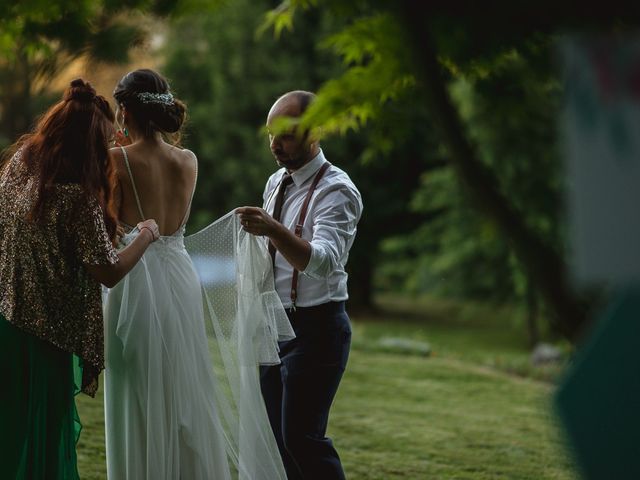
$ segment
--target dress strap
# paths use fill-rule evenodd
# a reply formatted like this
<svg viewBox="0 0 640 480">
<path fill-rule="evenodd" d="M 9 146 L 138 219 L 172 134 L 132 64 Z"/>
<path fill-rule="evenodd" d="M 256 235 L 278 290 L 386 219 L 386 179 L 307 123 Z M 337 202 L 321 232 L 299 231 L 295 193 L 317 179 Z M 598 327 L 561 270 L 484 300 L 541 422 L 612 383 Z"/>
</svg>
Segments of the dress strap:
<svg viewBox="0 0 640 480">
<path fill-rule="evenodd" d="M 190 212 L 196 188 L 198 176 L 198 162 L 196 157 L 195 160 L 195 177 L 192 192 L 189 203 L 186 210 L 185 214 L 181 223 L 181 227 L 185 225 L 188 219 Z"/>
<path fill-rule="evenodd" d="M 124 147 L 120 146 L 124 157 L 125 163 L 132 186 L 133 191 L 137 205 L 138 211 L 143 222 L 146 218 L 142 209 L 141 204 L 135 183 L 130 166 L 127 153 Z"/>
</svg>

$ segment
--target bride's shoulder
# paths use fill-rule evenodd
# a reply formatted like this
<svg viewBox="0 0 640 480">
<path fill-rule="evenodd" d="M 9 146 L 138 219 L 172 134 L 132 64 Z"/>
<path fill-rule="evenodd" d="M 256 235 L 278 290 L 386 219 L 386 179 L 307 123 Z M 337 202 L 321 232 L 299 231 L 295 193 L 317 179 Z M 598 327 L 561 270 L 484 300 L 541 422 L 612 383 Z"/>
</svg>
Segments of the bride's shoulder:
<svg viewBox="0 0 640 480">
<path fill-rule="evenodd" d="M 120 162 L 124 162 L 124 160 L 125 152 L 124 147 L 116 146 L 115 147 L 111 147 L 108 152 L 111 157 L 116 164 Z"/>
<path fill-rule="evenodd" d="M 121 174 L 126 170 L 125 165 L 124 154 L 121 147 L 113 147 L 109 149 L 109 154 L 112 160 L 112 164 L 115 170 L 117 175 Z"/>
<path fill-rule="evenodd" d="M 108 151 L 111 156 L 115 157 L 122 156 L 122 147 L 118 146 L 110 147 Z"/>
<path fill-rule="evenodd" d="M 195 153 L 188 149 L 184 148 L 179 150 L 181 151 L 181 152 L 185 157 L 186 158 L 190 159 L 195 160 L 197 161 L 197 157 Z"/>
<path fill-rule="evenodd" d="M 197 162 L 197 157 L 194 152 L 188 149 L 175 146 L 170 146 L 173 151 L 173 155 L 181 161 L 192 163 L 193 161 Z"/>
<path fill-rule="evenodd" d="M 194 152 L 188 149 L 179 148 L 174 146 L 173 160 L 174 167 L 181 172 L 186 173 L 190 176 L 194 170 L 197 172 L 198 168 L 198 160 Z"/>
</svg>

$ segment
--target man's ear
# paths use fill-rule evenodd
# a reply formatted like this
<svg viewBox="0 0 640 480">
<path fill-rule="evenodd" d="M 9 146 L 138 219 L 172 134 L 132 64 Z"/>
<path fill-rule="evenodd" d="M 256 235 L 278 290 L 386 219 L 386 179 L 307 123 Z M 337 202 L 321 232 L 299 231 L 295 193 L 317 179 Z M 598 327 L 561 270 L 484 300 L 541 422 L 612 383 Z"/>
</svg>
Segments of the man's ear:
<svg viewBox="0 0 640 480">
<path fill-rule="evenodd" d="M 320 127 L 314 127 L 307 130 L 307 134 L 309 139 L 309 142 L 314 144 L 319 145 L 322 135 L 322 128 Z"/>
</svg>

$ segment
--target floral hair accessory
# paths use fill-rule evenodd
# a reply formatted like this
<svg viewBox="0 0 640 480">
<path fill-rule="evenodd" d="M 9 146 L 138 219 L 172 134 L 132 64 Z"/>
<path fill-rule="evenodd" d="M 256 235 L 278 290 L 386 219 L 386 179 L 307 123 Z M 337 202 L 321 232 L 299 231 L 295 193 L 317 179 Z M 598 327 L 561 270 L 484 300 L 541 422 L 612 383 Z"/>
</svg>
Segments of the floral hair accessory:
<svg viewBox="0 0 640 480">
<path fill-rule="evenodd" d="M 136 93 L 136 97 L 144 104 L 155 103 L 166 105 L 170 105 L 173 104 L 174 98 L 171 93 L 163 93 L 165 94 L 146 92 Z"/>
</svg>

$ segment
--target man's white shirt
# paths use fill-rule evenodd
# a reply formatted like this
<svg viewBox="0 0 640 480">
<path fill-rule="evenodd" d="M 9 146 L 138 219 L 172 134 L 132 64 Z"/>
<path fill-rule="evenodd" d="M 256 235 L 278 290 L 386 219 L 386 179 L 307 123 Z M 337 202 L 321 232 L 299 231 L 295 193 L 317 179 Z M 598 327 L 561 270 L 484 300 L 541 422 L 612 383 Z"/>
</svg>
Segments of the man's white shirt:
<svg viewBox="0 0 640 480">
<path fill-rule="evenodd" d="M 340 301 L 348 299 L 346 265 L 350 249 L 354 241 L 363 206 L 360 193 L 346 173 L 332 164 L 318 184 L 311 199 L 302 231 L 302 238 L 308 240 L 311 246 L 311 257 L 305 270 L 299 275 L 298 282 L 296 306 L 303 307 L 315 306 L 331 301 Z M 304 166 L 292 173 L 293 183 L 286 188 L 280 222 L 290 230 L 294 231 L 306 196 L 316 174 L 326 160 L 321 149 L 320 153 Z M 276 289 L 284 306 L 291 307 L 291 292 L 293 268 L 280 253 L 276 251 L 274 272 Z M 285 171 L 282 167 L 268 179 L 263 197 L 263 207 L 269 214 L 273 214 L 276 194 Z"/>
</svg>

